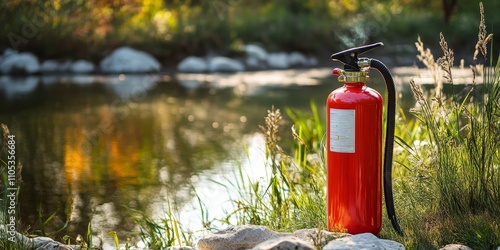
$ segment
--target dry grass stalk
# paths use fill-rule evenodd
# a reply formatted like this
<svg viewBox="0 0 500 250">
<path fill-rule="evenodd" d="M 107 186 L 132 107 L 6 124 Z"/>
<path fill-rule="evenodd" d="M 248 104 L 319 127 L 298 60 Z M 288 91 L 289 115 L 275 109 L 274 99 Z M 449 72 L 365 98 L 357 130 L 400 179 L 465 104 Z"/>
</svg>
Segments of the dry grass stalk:
<svg viewBox="0 0 500 250">
<path fill-rule="evenodd" d="M 423 114 L 430 112 L 430 108 L 425 97 L 421 88 L 418 84 L 415 83 L 414 79 L 410 79 L 409 83 L 413 94 L 417 102 L 417 104 L 415 108 L 410 109 L 410 112 L 414 113 L 418 117 L 422 117 Z"/>
<path fill-rule="evenodd" d="M 492 39 L 493 34 L 487 34 L 485 22 L 484 11 L 483 3 L 481 2 L 479 3 L 480 7 L 480 22 L 478 36 L 478 40 L 475 46 L 475 51 L 473 56 L 473 60 L 476 61 L 479 53 L 480 52 L 486 60 L 487 52 L 487 46 L 488 42 Z"/>
<path fill-rule="evenodd" d="M 449 83 L 453 84 L 452 67 L 453 67 L 454 59 L 454 55 L 453 50 L 448 48 L 448 45 L 442 33 L 440 33 L 440 46 L 443 52 L 443 56 L 437 59 L 437 63 L 446 74 L 444 76 L 448 81 Z"/>
<path fill-rule="evenodd" d="M 3 151 L 3 147 L 6 146 L 9 139 L 10 132 L 8 128 L 5 124 L 0 124 L 0 126 L 3 132 L 3 139 L 2 137 L 3 142 L 1 146 L 2 146 L 2 148 L 0 148 L 0 153 L 2 149 Z"/>
<path fill-rule="evenodd" d="M 281 125 L 283 120 L 279 109 L 274 109 L 273 105 L 271 110 L 268 110 L 268 114 L 265 118 L 265 127 L 260 125 L 258 126 L 264 134 L 266 138 L 266 155 L 271 158 L 271 163 L 273 167 L 273 173 L 276 173 L 276 169 L 278 164 L 276 161 L 278 157 L 282 152 L 281 147 L 277 144 L 281 139 L 278 134 Z"/>
<path fill-rule="evenodd" d="M 410 86 L 416 100 L 419 106 L 422 106 L 426 105 L 426 100 L 422 90 L 419 85 L 417 85 L 413 79 L 410 79 Z"/>
<path fill-rule="evenodd" d="M 424 65 L 427 68 L 432 71 L 433 70 L 437 67 L 436 66 L 434 58 L 429 48 L 426 48 L 421 40 L 420 36 L 418 36 L 417 41 L 415 44 L 416 47 L 419 54 L 417 57 Z"/>
<path fill-rule="evenodd" d="M 476 73 L 475 69 L 471 64 L 470 67 L 472 74 L 473 78 L 472 83 L 474 85 L 476 85 Z"/>
<path fill-rule="evenodd" d="M 277 147 L 277 142 L 281 139 L 278 135 L 279 128 L 282 121 L 282 117 L 280 113 L 280 109 L 275 110 L 273 105 L 272 110 L 268 110 L 268 114 L 265 118 L 265 127 L 263 126 L 259 126 L 263 133 L 265 134 L 266 138 L 266 143 L 270 148 L 279 147 L 278 145 Z"/>
<path fill-rule="evenodd" d="M 435 90 L 435 96 L 434 100 L 440 105 L 441 104 L 442 96 L 443 85 L 442 78 L 442 74 L 441 70 L 439 66 L 436 62 L 430 49 L 425 47 L 419 35 L 415 44 L 415 45 L 419 54 L 417 57 L 424 65 L 428 69 L 429 69 L 434 80 Z"/>
<path fill-rule="evenodd" d="M 295 125 L 292 125 L 291 129 L 292 131 L 293 138 L 298 141 L 298 143 L 302 144 L 300 145 L 304 145 L 306 144 L 304 140 L 300 137 L 296 130 Z"/>
</svg>

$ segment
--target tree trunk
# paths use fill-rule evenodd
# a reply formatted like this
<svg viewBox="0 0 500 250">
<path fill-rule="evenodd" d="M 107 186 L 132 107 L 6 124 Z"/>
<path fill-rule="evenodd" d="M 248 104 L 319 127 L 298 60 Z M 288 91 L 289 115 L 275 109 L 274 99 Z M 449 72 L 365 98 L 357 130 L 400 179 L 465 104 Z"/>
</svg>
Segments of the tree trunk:
<svg viewBox="0 0 500 250">
<path fill-rule="evenodd" d="M 458 0 L 442 0 L 442 6 L 443 10 L 444 18 L 445 23 L 448 24 L 455 9 L 457 5 Z"/>
</svg>

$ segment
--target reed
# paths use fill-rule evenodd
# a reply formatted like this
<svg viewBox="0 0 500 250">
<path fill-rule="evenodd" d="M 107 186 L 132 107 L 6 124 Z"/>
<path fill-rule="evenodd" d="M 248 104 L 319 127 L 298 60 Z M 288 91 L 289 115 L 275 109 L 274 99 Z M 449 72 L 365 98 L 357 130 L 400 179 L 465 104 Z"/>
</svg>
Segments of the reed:
<svg viewBox="0 0 500 250">
<path fill-rule="evenodd" d="M 493 36 L 487 33 L 484 18 L 484 10 L 481 2 L 480 7 L 481 17 L 476 51 L 473 56 L 476 65 L 471 65 L 471 73 L 474 77 L 474 81 L 467 86 L 454 85 L 452 71 L 454 59 L 453 51 L 448 46 L 444 36 L 440 33 L 440 46 L 444 55 L 435 61 L 419 39 L 415 45 L 420 53 L 419 58 L 435 75 L 435 83 L 434 94 L 425 93 L 415 82 L 409 81 L 417 103 L 412 112 L 417 119 L 418 128 L 422 130 L 418 139 L 420 146 L 415 144 L 416 138 L 408 140 L 398 137 L 397 141 L 408 159 L 398 158 L 406 170 L 400 172 L 399 179 L 403 188 L 400 201 L 409 235 L 404 241 L 414 248 L 422 248 L 437 247 L 451 242 L 464 244 L 476 249 L 489 249 L 500 245 L 500 232 L 498 228 L 500 215 L 500 146 L 500 61 L 494 62 L 488 57 L 486 46 Z M 443 95 L 441 76 L 453 87 L 453 95 Z M 480 54 L 490 64 L 487 68 L 477 62 Z M 476 74 L 482 74 L 484 82 L 480 85 L 475 81 Z"/>
<path fill-rule="evenodd" d="M 318 150 L 321 146 L 321 141 L 323 134 L 323 126 L 318 114 L 316 106 L 312 103 L 313 114 L 288 109 L 287 113 L 294 121 L 293 132 L 297 142 L 294 147 L 294 153 L 290 155 L 284 152 L 280 144 L 280 134 L 283 130 L 283 118 L 279 109 L 271 108 L 265 118 L 265 124 L 261 128 L 266 140 L 266 160 L 265 164 L 267 177 L 259 180 L 252 180 L 244 174 L 240 165 L 238 177 L 225 186 L 228 190 L 237 190 L 236 197 L 231 198 L 234 208 L 222 221 L 230 224 L 232 220 L 239 224 L 250 224 L 265 225 L 274 230 L 283 231 L 289 231 L 312 226 L 322 228 L 326 227 L 325 210 L 325 193 L 324 189 L 326 178 L 325 172 Z"/>
</svg>

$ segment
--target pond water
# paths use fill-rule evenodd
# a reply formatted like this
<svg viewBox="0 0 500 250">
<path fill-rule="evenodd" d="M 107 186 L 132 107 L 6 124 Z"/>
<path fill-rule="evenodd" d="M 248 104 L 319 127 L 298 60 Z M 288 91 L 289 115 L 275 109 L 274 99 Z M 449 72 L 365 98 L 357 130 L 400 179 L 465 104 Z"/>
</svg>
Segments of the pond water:
<svg viewBox="0 0 500 250">
<path fill-rule="evenodd" d="M 327 69 L 257 72 L 232 75 L 130 75 L 101 76 L 0 77 L 0 122 L 6 124 L 16 139 L 16 156 L 23 163 L 19 205 L 22 230 L 31 225 L 30 232 L 40 233 L 39 217 L 46 219 L 55 214 L 43 229 L 47 233 L 56 232 L 69 218 L 70 224 L 66 229 L 54 235 L 57 239 L 66 234 L 74 237 L 86 234 L 88 224 L 92 223 L 94 232 L 104 235 L 110 231 L 117 231 L 120 238 L 131 237 L 130 232 L 137 231 L 137 226 L 131 218 L 131 209 L 139 210 L 152 217 L 160 218 L 165 214 L 167 200 L 174 201 L 182 221 L 200 226 L 201 220 L 193 190 L 203 199 L 211 216 L 221 214 L 228 199 L 226 190 L 213 180 L 224 183 L 230 182 L 236 168 L 240 167 L 257 178 L 261 175 L 265 148 L 264 140 L 258 129 L 271 106 L 281 109 L 285 119 L 283 146 L 289 145 L 291 123 L 284 111 L 286 107 L 310 111 L 310 101 L 317 103 L 322 115 L 327 94 L 340 85 Z M 409 88 L 400 88 L 399 105 L 407 111 L 414 103 Z M 376 85 L 369 85 L 385 94 L 383 83 L 372 73 Z"/>
</svg>

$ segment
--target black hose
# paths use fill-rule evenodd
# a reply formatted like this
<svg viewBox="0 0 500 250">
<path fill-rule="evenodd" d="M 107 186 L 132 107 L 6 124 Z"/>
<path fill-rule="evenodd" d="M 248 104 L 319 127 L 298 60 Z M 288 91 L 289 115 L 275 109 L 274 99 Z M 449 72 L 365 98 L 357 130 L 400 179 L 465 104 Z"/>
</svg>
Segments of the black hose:
<svg viewBox="0 0 500 250">
<path fill-rule="evenodd" d="M 387 212 L 389 218 L 394 229 L 399 235 L 404 236 L 404 232 L 398 222 L 395 209 L 394 202 L 392 184 L 392 164 L 393 154 L 394 138 L 396 103 L 396 96 L 394 80 L 388 68 L 380 61 L 376 59 L 371 59 L 370 64 L 371 67 L 379 71 L 383 77 L 385 82 L 388 94 L 387 103 L 386 140 L 385 138 L 384 161 L 384 193 Z"/>
</svg>

